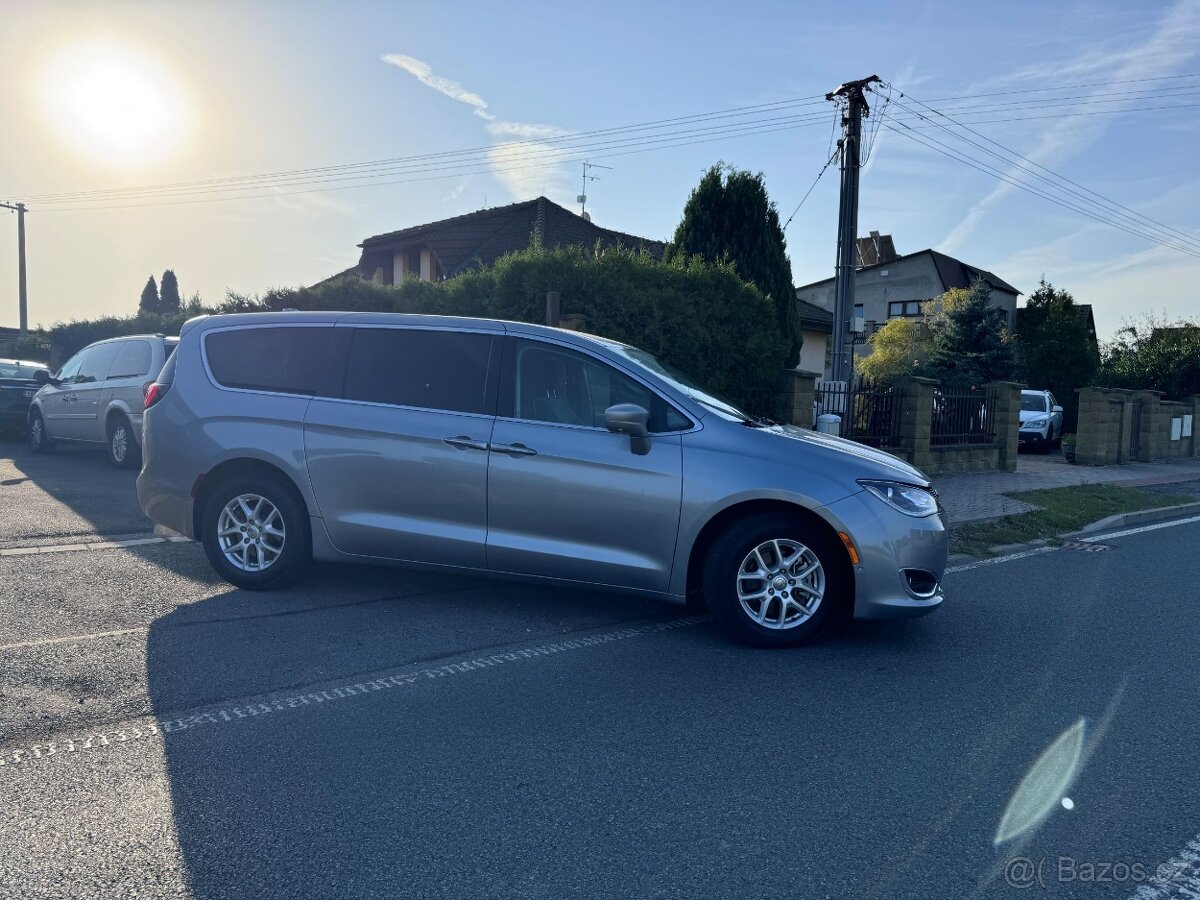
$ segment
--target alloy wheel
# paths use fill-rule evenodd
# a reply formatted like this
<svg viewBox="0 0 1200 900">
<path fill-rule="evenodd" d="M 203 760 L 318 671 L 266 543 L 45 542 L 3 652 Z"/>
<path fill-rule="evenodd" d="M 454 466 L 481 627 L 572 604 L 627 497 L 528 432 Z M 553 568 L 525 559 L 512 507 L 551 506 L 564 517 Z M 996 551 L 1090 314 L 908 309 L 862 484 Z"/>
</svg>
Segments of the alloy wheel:
<svg viewBox="0 0 1200 900">
<path fill-rule="evenodd" d="M 110 443 L 112 457 L 116 463 L 121 464 L 125 463 L 129 448 L 129 435 L 127 427 L 123 423 L 117 425 L 113 430 Z"/>
<path fill-rule="evenodd" d="M 286 540 L 286 526 L 280 510 L 268 499 L 258 494 L 247 493 L 235 496 L 226 503 L 217 519 L 217 536 L 220 550 L 231 565 L 243 572 L 262 572 L 274 564 L 283 552 Z"/>
<path fill-rule="evenodd" d="M 777 630 L 794 628 L 809 620 L 816 612 L 825 595 L 825 572 L 816 554 L 805 545 L 793 540 L 780 538 L 762 542 L 747 554 L 738 569 L 736 588 L 738 599 L 745 614 L 758 625 Z"/>
</svg>

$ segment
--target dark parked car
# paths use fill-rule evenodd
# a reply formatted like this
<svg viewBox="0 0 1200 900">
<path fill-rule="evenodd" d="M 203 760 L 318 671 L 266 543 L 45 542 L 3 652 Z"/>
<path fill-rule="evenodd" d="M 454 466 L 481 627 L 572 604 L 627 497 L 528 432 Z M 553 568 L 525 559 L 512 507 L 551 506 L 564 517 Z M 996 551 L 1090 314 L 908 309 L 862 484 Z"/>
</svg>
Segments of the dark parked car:
<svg viewBox="0 0 1200 900">
<path fill-rule="evenodd" d="M 16 360 L 0 359 L 0 432 L 9 433 L 19 432 L 25 427 L 30 403 L 40 384 L 34 377 L 34 373 L 38 371 L 47 372 L 47 366 L 38 363 Z"/>
</svg>

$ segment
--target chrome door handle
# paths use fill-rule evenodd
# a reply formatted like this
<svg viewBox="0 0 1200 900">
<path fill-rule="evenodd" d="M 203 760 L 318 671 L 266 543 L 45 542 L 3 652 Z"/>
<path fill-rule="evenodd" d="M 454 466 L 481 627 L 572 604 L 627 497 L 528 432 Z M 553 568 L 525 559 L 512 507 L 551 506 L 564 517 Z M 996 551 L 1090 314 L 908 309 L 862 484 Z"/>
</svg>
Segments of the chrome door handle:
<svg viewBox="0 0 1200 900">
<path fill-rule="evenodd" d="M 513 457 L 530 456 L 536 455 L 537 451 L 520 443 L 516 443 L 509 445 L 493 445 L 491 449 L 496 452 L 504 453 Z"/>
<path fill-rule="evenodd" d="M 466 436 L 460 435 L 461 436 L 444 438 L 443 443 L 459 449 L 469 449 L 485 451 L 489 449 L 489 445 L 485 442 L 475 440 Z"/>
</svg>

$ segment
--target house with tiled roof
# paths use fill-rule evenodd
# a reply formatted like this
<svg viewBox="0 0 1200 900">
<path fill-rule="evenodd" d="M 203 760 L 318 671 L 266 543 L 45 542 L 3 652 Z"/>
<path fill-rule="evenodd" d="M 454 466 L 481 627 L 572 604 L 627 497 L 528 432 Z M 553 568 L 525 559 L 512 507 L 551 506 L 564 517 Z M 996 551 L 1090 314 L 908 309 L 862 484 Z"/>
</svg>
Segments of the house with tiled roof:
<svg viewBox="0 0 1200 900">
<path fill-rule="evenodd" d="M 930 248 L 903 255 L 897 253 L 891 236 L 873 232 L 857 241 L 857 266 L 855 274 L 855 307 L 850 317 L 863 319 L 866 336 L 882 328 L 890 318 L 923 319 L 921 303 L 934 299 L 952 288 L 969 288 L 976 279 L 982 279 L 990 288 L 990 303 L 1004 312 L 1006 325 L 1013 330 L 1016 324 L 1018 289 L 993 273 Z M 797 304 L 807 304 L 828 311 L 832 318 L 835 281 L 833 277 L 796 288 Z M 859 354 L 870 353 L 870 345 L 863 344 L 858 347 Z"/>
<path fill-rule="evenodd" d="M 665 251 L 665 243 L 597 226 L 588 216 L 579 215 L 543 197 L 532 200 L 481 210 L 447 219 L 368 237 L 360 245 L 362 252 L 358 265 L 349 271 L 382 284 L 395 284 L 414 276 L 427 281 L 439 281 L 470 269 L 488 266 L 504 255 L 526 249 L 535 241 L 547 248 L 578 246 L 624 247 L 644 251 L 659 259 Z"/>
</svg>

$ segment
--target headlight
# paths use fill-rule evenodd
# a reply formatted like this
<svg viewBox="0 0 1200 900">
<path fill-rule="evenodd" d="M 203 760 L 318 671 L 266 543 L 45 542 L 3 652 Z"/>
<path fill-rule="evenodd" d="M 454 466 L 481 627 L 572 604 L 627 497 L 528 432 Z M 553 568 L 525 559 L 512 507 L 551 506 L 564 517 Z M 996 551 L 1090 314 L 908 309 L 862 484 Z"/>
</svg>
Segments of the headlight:
<svg viewBox="0 0 1200 900">
<path fill-rule="evenodd" d="M 1047 418 L 1041 418 L 1030 420 L 1025 423 L 1028 428 L 1035 429 L 1039 429 L 1044 428 L 1047 424 Z"/>
<path fill-rule="evenodd" d="M 904 514 L 915 517 L 924 517 L 934 514 L 938 509 L 936 497 L 931 491 L 914 485 L 884 481 L 861 480 L 857 483 L 877 497 Z"/>
</svg>

